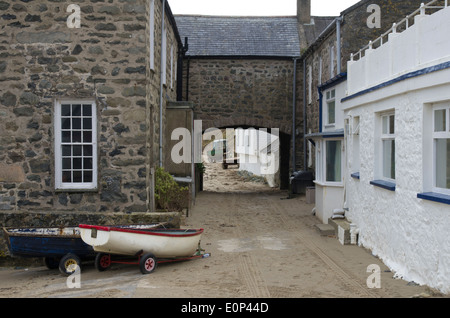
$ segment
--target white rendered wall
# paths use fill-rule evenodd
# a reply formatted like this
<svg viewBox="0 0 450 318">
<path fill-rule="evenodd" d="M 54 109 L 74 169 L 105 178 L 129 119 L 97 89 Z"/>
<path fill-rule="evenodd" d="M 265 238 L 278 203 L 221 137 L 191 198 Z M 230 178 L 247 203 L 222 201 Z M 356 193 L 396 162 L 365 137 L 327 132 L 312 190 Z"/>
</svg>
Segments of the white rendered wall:
<svg viewBox="0 0 450 318">
<path fill-rule="evenodd" d="M 446 293 L 450 293 L 450 205 L 418 199 L 416 194 L 429 191 L 429 177 L 427 171 L 431 164 L 430 153 L 422 150 L 432 142 L 427 136 L 430 128 L 422 124 L 428 121 L 431 113 L 430 108 L 433 103 L 450 102 L 450 68 L 438 72 L 410 79 L 348 101 L 344 104 L 347 108 L 344 113 L 348 117 L 360 116 L 359 154 L 360 164 L 360 180 L 346 177 L 347 203 L 349 210 L 346 214 L 347 218 L 360 229 L 360 244 L 368 248 L 400 276 L 407 280 L 437 288 Z M 377 178 L 375 172 L 375 119 L 377 113 L 395 108 L 396 144 L 396 191 L 390 191 L 373 186 L 369 182 Z M 347 142 L 349 154 L 356 150 L 351 141 Z M 353 157 L 348 155 L 348 166 L 353 166 Z"/>
<path fill-rule="evenodd" d="M 346 214 L 347 218 L 360 229 L 359 244 L 372 250 L 373 254 L 381 258 L 399 277 L 435 288 L 450 294 L 450 205 L 419 199 L 416 194 L 431 191 L 430 174 L 433 157 L 430 137 L 432 105 L 440 103 L 450 103 L 450 68 L 442 70 L 425 74 L 418 73 L 415 77 L 378 89 L 350 99 L 343 103 L 345 116 L 351 122 L 352 118 L 360 116 L 359 146 L 352 144 L 355 139 L 347 134 L 346 143 L 348 148 L 347 175 L 354 171 L 355 167 L 359 167 L 360 179 L 346 177 L 347 205 L 349 210 Z M 401 47 L 396 50 L 378 49 L 371 52 L 368 59 L 350 63 L 348 78 L 350 95 L 412 71 L 421 70 L 450 60 L 450 39 L 448 31 L 450 24 L 450 7 L 423 19 L 420 23 L 403 33 L 395 35 L 395 40 L 412 53 L 408 55 Z M 396 191 L 390 191 L 371 185 L 370 181 L 376 179 L 376 159 L 375 144 L 377 140 L 376 118 L 382 111 L 395 109 L 396 177 Z M 392 72 L 383 71 L 381 62 L 390 67 L 394 67 Z M 355 164 L 355 150 L 359 156 L 359 164 Z M 419 35 L 421 40 L 410 40 Z M 373 72 L 376 67 L 379 71 Z"/>
<path fill-rule="evenodd" d="M 450 30 L 450 6 L 431 15 L 415 16 L 415 24 L 408 29 L 401 33 L 393 33 L 389 35 L 389 41 L 376 49 L 370 49 L 365 51 L 365 56 L 356 62 L 352 61 L 348 61 L 348 73 L 353 75 L 348 77 L 348 94 L 351 95 L 355 93 L 382 83 L 394 78 L 430 65 L 435 65 L 448 60 L 450 53 L 450 41 L 448 37 L 448 30 Z"/>
</svg>

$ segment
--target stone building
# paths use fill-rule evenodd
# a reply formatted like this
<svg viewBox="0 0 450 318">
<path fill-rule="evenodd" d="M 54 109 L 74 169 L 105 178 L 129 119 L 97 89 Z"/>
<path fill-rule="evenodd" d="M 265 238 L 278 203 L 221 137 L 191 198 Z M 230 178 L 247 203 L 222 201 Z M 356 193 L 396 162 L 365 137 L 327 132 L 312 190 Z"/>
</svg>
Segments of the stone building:
<svg viewBox="0 0 450 318">
<path fill-rule="evenodd" d="M 161 147 L 160 133 L 163 129 L 166 103 L 177 100 L 177 65 L 182 45 L 168 2 L 159 0 L 111 1 L 15 1 L 1 0 L 0 5 L 0 131 L 0 211 L 7 220 L 2 225 L 10 225 L 26 212 L 45 212 L 49 215 L 73 211 L 95 215 L 101 212 L 151 212 L 150 168 L 157 167 L 166 150 Z"/>
<path fill-rule="evenodd" d="M 201 120 L 203 130 L 210 128 L 278 128 L 280 133 L 280 188 L 288 188 L 290 173 L 303 166 L 303 114 L 301 106 L 302 94 L 302 67 L 297 62 L 301 52 L 327 24 L 329 18 L 311 17 L 309 1 L 298 0 L 298 16 L 278 17 L 194 16 L 177 15 L 176 20 L 182 39 L 187 38 L 188 48 L 183 65 L 183 100 L 193 102 L 195 118 Z"/>
</svg>

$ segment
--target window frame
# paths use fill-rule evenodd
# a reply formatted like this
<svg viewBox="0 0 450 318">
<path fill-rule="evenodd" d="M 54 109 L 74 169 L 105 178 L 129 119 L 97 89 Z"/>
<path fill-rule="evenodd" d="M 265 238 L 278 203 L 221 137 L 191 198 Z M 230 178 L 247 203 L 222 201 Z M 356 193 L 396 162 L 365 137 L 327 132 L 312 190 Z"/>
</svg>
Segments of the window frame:
<svg viewBox="0 0 450 318">
<path fill-rule="evenodd" d="M 450 103 L 441 103 L 432 106 L 432 127 L 431 134 L 433 154 L 432 157 L 432 192 L 448 195 L 450 195 L 450 188 L 442 188 L 437 186 L 437 144 L 437 140 L 447 139 L 448 141 L 450 138 Z M 440 110 L 445 110 L 445 126 L 443 131 L 436 131 L 436 111 Z"/>
<path fill-rule="evenodd" d="M 316 143 L 316 178 L 315 182 L 321 185 L 326 186 L 335 186 L 339 187 L 344 185 L 344 151 L 344 138 L 324 138 Z M 328 181 L 327 178 L 328 174 L 327 163 L 327 155 L 328 157 L 327 148 L 327 142 L 340 142 L 340 154 L 341 158 L 340 163 L 340 181 Z"/>
<path fill-rule="evenodd" d="M 396 165 L 395 167 L 396 160 L 395 155 L 396 157 L 396 146 L 395 141 L 396 143 L 395 111 L 385 112 L 380 114 L 380 148 L 379 163 L 380 161 L 379 173 L 380 179 L 386 181 L 394 183 L 396 182 Z M 385 170 L 387 162 L 385 160 L 385 153 L 384 142 L 386 141 L 392 141 L 394 144 L 394 154 L 391 153 L 391 160 L 394 164 L 394 178 L 385 175 Z M 393 117 L 394 126 L 393 128 L 393 132 L 391 132 L 391 125 L 390 117 Z M 384 131 L 384 119 L 387 118 L 387 132 Z"/>
<path fill-rule="evenodd" d="M 94 191 L 98 189 L 98 168 L 97 139 L 97 106 L 95 100 L 88 100 L 64 99 L 64 100 L 55 100 L 54 119 L 54 140 L 55 184 L 55 190 L 63 190 L 67 191 L 74 190 Z M 89 104 L 92 106 L 91 111 L 91 116 L 86 116 L 91 118 L 91 129 L 87 130 L 80 129 L 82 135 L 82 131 L 90 131 L 92 135 L 90 142 L 77 142 L 73 141 L 67 142 L 63 141 L 62 133 L 63 131 L 61 122 L 63 117 L 62 114 L 62 105 L 68 105 L 66 104 L 75 105 L 85 105 Z M 83 159 L 92 159 L 92 182 L 81 182 L 77 183 L 71 182 L 63 182 L 63 146 L 74 146 L 72 145 L 85 146 L 92 146 L 92 154 L 85 157 L 84 154 L 77 156 L 82 162 L 82 169 L 76 169 L 82 172 L 91 171 L 91 169 L 84 169 L 83 167 L 85 163 Z M 73 116 L 72 113 L 70 117 L 65 117 L 71 119 L 80 117 L 82 122 L 85 118 L 82 116 Z M 64 130 L 73 132 L 73 128 L 71 125 L 70 129 L 64 129 Z M 73 171 L 73 162 L 72 160 L 70 171 Z M 69 158 L 74 159 L 72 151 Z"/>
<path fill-rule="evenodd" d="M 334 127 L 336 124 L 336 90 L 337 89 L 334 88 L 324 91 L 326 108 L 325 115 L 325 127 Z M 334 103 L 334 121 L 330 123 L 330 103 Z M 335 94 L 334 95 L 334 96 L 331 95 Z"/>
</svg>

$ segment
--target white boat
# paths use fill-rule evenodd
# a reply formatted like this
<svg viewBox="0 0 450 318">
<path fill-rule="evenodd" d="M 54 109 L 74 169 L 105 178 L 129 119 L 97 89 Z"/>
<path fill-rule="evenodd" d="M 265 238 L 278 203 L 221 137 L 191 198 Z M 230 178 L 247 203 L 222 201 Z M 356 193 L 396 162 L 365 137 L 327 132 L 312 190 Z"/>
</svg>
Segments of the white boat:
<svg viewBox="0 0 450 318">
<path fill-rule="evenodd" d="M 170 258 L 189 257 L 193 255 L 198 249 L 203 229 L 179 229 L 147 228 L 125 227 L 103 226 L 79 224 L 79 227 L 82 239 L 86 244 L 91 245 L 96 252 L 127 256 L 135 256 L 139 254 L 144 254 L 151 253 L 157 258 Z"/>
</svg>

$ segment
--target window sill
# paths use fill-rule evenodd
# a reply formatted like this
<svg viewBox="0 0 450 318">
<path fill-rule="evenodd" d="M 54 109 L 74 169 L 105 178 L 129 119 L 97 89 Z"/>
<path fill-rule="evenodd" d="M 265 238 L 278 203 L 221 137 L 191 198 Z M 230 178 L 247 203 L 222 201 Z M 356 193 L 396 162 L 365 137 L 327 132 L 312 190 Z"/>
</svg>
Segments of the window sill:
<svg viewBox="0 0 450 318">
<path fill-rule="evenodd" d="M 314 180 L 313 182 L 318 185 L 322 187 L 328 187 L 343 188 L 344 186 L 342 182 L 338 183 L 325 182 Z"/>
<path fill-rule="evenodd" d="M 396 184 L 393 182 L 382 180 L 372 180 L 374 181 L 370 181 L 370 184 L 375 186 L 378 187 L 391 191 L 395 191 L 396 187 Z"/>
<path fill-rule="evenodd" d="M 447 195 L 433 192 L 429 192 L 427 193 L 418 193 L 417 196 L 420 199 L 422 199 L 437 202 L 439 203 L 450 204 L 450 195 Z"/>
<path fill-rule="evenodd" d="M 352 173 L 351 176 L 351 177 L 355 179 L 360 180 L 360 173 L 358 172 L 354 172 L 356 173 Z"/>
</svg>

